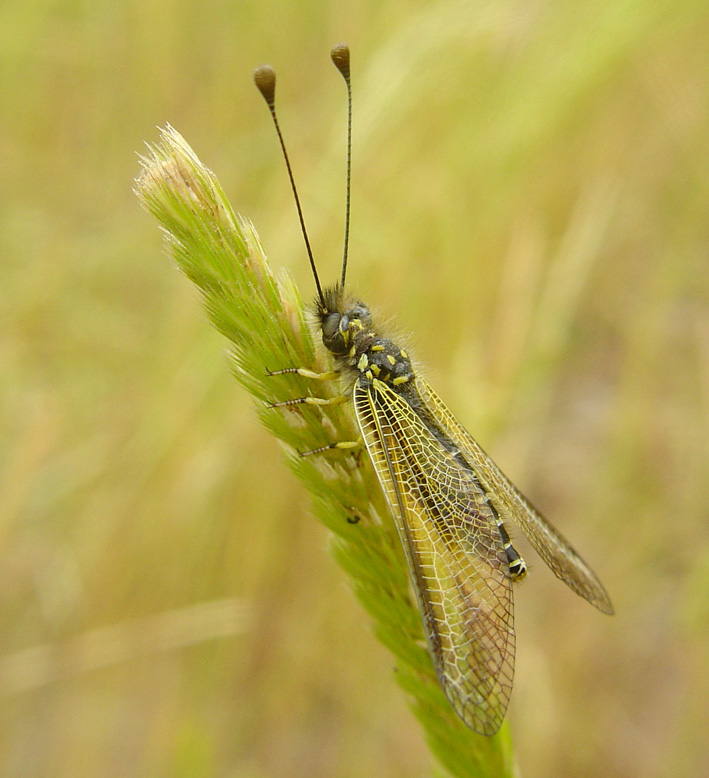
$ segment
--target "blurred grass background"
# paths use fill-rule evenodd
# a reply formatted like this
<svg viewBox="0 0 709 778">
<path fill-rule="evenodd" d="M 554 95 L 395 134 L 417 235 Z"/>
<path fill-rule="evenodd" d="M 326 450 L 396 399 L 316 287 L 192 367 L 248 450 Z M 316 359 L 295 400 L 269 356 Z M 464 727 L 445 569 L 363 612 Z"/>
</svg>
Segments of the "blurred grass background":
<svg viewBox="0 0 709 778">
<path fill-rule="evenodd" d="M 698 776 L 706 765 L 709 685 L 709 446 L 709 8 L 701 1 L 578 0 L 401 3 L 101 2 L 6 2 L 0 10 L 0 208 L 2 400 L 0 414 L 0 774 L 4 776 L 426 776 L 432 770 L 419 730 L 391 676 L 392 660 L 378 644 L 326 550 L 328 539 L 228 371 L 221 338 L 207 325 L 195 292 L 164 257 L 156 224 L 139 208 L 131 190 L 144 140 L 156 140 L 155 125 L 174 124 L 219 178 L 237 210 L 255 222 L 274 267 L 289 268 L 305 291 L 312 286 L 276 141 L 250 72 L 268 61 L 279 73 L 279 108 L 323 278 L 335 278 L 341 255 L 345 103 L 342 82 L 329 61 L 329 46 L 345 39 L 352 49 L 355 108 L 351 282 L 368 302 L 397 320 L 437 391 L 510 476 L 580 549 L 611 592 L 618 615 L 606 620 L 568 592 L 530 552 L 531 575 L 517 594 L 518 663 L 510 720 L 524 776 Z"/>
</svg>

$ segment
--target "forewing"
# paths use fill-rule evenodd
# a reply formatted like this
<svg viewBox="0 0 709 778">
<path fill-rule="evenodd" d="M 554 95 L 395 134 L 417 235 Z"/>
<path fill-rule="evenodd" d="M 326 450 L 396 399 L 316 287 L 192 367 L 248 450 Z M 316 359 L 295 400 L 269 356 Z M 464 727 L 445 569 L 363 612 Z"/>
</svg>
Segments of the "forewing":
<svg viewBox="0 0 709 778">
<path fill-rule="evenodd" d="M 565 582 L 570 588 L 604 613 L 613 614 L 613 606 L 605 589 L 596 575 L 559 531 L 548 522 L 517 489 L 458 421 L 426 382 L 417 377 L 416 384 L 423 402 L 433 415 L 437 424 L 443 428 L 460 449 L 503 519 L 511 519 L 520 526 L 537 552 L 558 578 Z"/>
<path fill-rule="evenodd" d="M 486 498 L 469 469 L 422 423 L 418 415 L 405 400 L 377 379 L 371 384 L 355 383 L 354 404 L 362 434 L 395 520 L 406 554 L 423 619 L 429 647 L 441 685 L 458 715 L 475 731 L 490 736 L 498 730 L 505 714 L 512 688 L 514 653 L 513 607 L 511 581 L 500 534 Z"/>
</svg>

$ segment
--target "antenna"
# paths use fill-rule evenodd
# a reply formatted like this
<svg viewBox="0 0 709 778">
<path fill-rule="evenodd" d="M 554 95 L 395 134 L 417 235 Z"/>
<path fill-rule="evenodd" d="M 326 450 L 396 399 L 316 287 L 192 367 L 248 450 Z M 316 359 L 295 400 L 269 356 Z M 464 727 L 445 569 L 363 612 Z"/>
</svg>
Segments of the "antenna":
<svg viewBox="0 0 709 778">
<path fill-rule="evenodd" d="M 331 59 L 343 77 L 347 86 L 348 107 L 347 130 L 347 161 L 346 184 L 346 202 L 344 248 L 340 287 L 344 290 L 348 255 L 350 216 L 351 147 L 352 125 L 352 101 L 350 71 L 350 51 L 346 44 L 342 43 L 335 46 L 331 51 Z"/>
<path fill-rule="evenodd" d="M 324 298 L 306 228 L 299 198 L 284 140 L 280 129 L 275 109 L 275 96 L 276 76 L 274 71 L 268 64 L 254 69 L 254 82 L 264 98 L 271 114 L 280 144 L 285 162 L 294 197 L 300 224 L 313 274 L 318 295 L 322 305 L 324 306 Z"/>
</svg>

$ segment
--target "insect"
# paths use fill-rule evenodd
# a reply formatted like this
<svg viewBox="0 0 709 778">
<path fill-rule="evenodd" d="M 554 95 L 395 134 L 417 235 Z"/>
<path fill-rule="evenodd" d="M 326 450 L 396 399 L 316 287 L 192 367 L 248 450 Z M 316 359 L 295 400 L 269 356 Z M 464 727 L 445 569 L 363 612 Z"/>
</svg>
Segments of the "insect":
<svg viewBox="0 0 709 778">
<path fill-rule="evenodd" d="M 348 97 L 347 180 L 345 246 L 340 282 L 326 289 L 321 287 L 288 157 L 275 112 L 275 73 L 268 65 L 257 69 L 253 77 L 269 108 L 285 160 L 317 292 L 314 310 L 324 345 L 334 358 L 337 370 L 323 375 L 293 366 L 272 374 L 293 372 L 309 378 L 332 379 L 340 377 L 351 379 L 351 394 L 331 399 L 297 398 L 278 405 L 291 406 L 303 403 L 332 404 L 351 400 L 359 430 L 394 519 L 403 547 L 434 667 L 447 698 L 465 724 L 480 735 L 495 735 L 505 716 L 512 689 L 515 648 L 513 617 L 513 586 L 527 574 L 527 566 L 511 542 L 505 523 L 511 520 L 523 530 L 531 544 L 559 579 L 605 614 L 613 614 L 613 607 L 602 583 L 562 535 L 522 495 L 458 421 L 421 376 L 406 351 L 380 333 L 366 304 L 349 295 L 345 283 L 350 210 L 351 110 L 350 52 L 343 43 L 332 49 L 331 58 L 346 82 Z M 326 448 L 353 448 L 357 443 L 337 442 Z"/>
</svg>

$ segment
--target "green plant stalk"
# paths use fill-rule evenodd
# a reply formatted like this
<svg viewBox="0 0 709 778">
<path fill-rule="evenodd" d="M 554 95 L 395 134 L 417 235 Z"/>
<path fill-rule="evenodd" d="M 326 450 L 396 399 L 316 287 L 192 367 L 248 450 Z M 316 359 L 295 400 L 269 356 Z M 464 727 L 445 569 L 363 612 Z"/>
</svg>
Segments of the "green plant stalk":
<svg viewBox="0 0 709 778">
<path fill-rule="evenodd" d="M 211 322 L 231 343 L 231 368 L 238 381 L 255 397 L 261 423 L 285 445 L 289 466 L 313 496 L 314 515 L 333 532 L 332 554 L 350 577 L 356 596 L 373 619 L 376 636 L 396 657 L 396 676 L 424 730 L 429 746 L 441 765 L 454 777 L 501 778 L 515 774 L 508 724 L 492 739 L 475 734 L 460 721 L 441 690 L 427 650 L 421 618 L 409 585 L 409 577 L 403 551 L 374 471 L 365 451 L 301 457 L 297 452 L 311 450 L 338 440 L 356 440 L 359 435 L 349 406 L 273 408 L 272 404 L 311 394 L 327 397 L 343 392 L 336 382 L 312 381 L 295 374 L 268 376 L 266 371 L 296 366 L 319 372 L 331 370 L 323 349 L 315 348 L 308 312 L 293 282 L 285 276 L 279 282 L 271 272 L 253 225 L 235 214 L 215 177 L 200 161 L 178 132 L 168 126 L 161 133 L 161 139 L 141 161 L 143 170 L 136 184 L 136 193 L 144 207 L 157 218 L 166 236 L 169 250 L 183 272 L 199 289 Z"/>
</svg>

